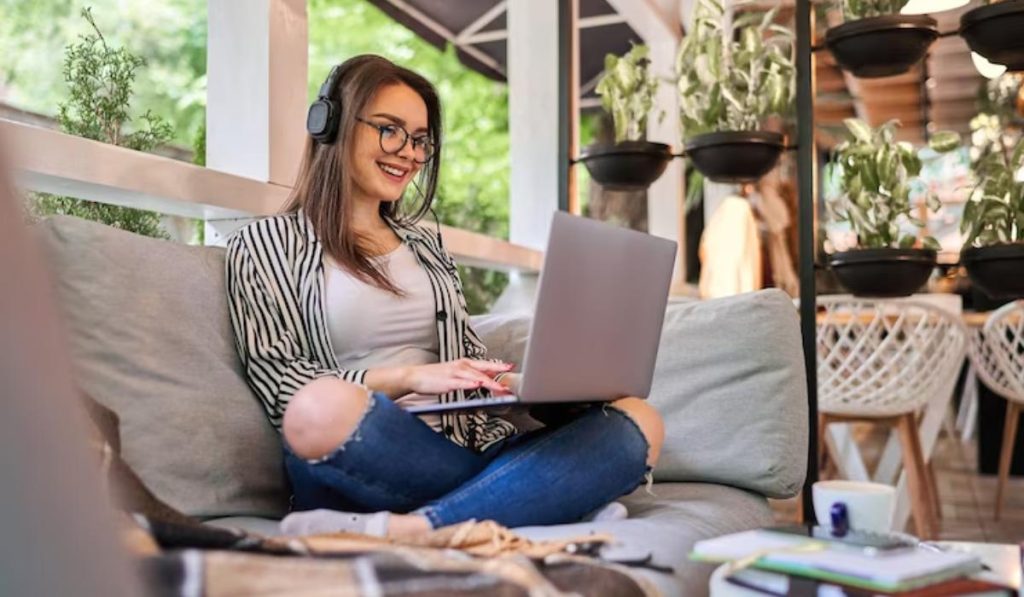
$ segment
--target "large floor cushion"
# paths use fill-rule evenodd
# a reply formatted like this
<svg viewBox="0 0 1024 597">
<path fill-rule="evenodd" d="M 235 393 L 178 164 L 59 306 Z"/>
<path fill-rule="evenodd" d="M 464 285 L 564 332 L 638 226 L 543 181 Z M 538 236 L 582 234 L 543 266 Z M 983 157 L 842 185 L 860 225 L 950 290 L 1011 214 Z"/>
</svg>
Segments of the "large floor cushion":
<svg viewBox="0 0 1024 597">
<path fill-rule="evenodd" d="M 666 439 L 654 477 L 659 481 L 723 483 L 778 498 L 791 497 L 800 491 L 805 476 L 808 426 L 807 395 L 797 312 L 787 294 L 773 289 L 724 298 L 670 304 L 667 310 L 649 399 L 666 420 Z M 527 314 L 479 316 L 472 322 L 491 352 L 489 356 L 521 364 L 531 322 Z"/>
<path fill-rule="evenodd" d="M 279 516 L 286 512 L 287 499 L 279 440 L 246 383 L 233 342 L 224 288 L 224 250 L 216 248 L 188 246 L 144 237 L 76 218 L 55 217 L 41 225 L 43 239 L 48 247 L 70 333 L 78 381 L 86 393 L 119 415 L 122 457 L 157 497 L 186 514 L 201 517 L 236 515 Z"/>
</svg>

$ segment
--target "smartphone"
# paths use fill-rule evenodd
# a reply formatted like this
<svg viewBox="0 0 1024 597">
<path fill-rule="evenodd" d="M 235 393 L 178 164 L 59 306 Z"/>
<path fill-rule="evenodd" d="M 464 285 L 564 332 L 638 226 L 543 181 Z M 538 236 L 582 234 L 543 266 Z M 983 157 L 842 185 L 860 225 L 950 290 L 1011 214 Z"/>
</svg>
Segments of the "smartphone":
<svg viewBox="0 0 1024 597">
<path fill-rule="evenodd" d="M 912 549 L 917 547 L 917 541 L 909 537 L 891 534 L 866 531 L 850 530 L 841 536 L 834 535 L 831 527 L 804 525 L 787 525 L 764 529 L 768 531 L 808 537 L 813 539 L 838 543 L 880 554 L 897 550 Z"/>
</svg>

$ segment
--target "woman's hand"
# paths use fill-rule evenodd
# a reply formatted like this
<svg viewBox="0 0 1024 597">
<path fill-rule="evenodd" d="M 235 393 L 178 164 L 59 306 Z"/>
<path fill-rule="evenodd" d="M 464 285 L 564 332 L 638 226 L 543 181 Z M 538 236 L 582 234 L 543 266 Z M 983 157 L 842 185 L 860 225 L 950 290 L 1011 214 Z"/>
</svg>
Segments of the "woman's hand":
<svg viewBox="0 0 1024 597">
<path fill-rule="evenodd" d="M 368 371 L 364 382 L 371 390 L 382 392 L 394 399 L 412 393 L 424 395 L 435 395 L 447 393 L 458 389 L 467 390 L 486 388 L 496 395 L 510 395 L 508 388 L 493 379 L 497 374 L 510 372 L 512 364 L 462 358 L 454 361 L 427 365 L 386 368 L 375 368 Z"/>
<path fill-rule="evenodd" d="M 499 375 L 496 379 L 497 382 L 507 388 L 509 394 L 518 394 L 519 384 L 521 376 L 521 373 L 504 373 Z"/>
<path fill-rule="evenodd" d="M 424 395 L 437 395 L 460 389 L 467 390 L 486 388 L 496 395 L 506 395 L 510 393 L 506 387 L 493 379 L 497 374 L 510 372 L 511 364 L 464 358 L 449 362 L 409 367 L 407 375 L 407 384 L 410 391 Z"/>
</svg>

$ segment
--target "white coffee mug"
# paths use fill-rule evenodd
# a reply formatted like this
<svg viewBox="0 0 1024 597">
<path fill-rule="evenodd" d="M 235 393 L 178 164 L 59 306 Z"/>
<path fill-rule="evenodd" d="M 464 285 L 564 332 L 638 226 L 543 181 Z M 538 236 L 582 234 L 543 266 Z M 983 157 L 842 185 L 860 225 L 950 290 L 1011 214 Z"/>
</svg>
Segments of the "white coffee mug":
<svg viewBox="0 0 1024 597">
<path fill-rule="evenodd" d="M 812 487 L 814 509 L 819 525 L 831 526 L 831 507 L 839 501 L 846 505 L 849 529 L 879 532 L 887 532 L 891 530 L 895 507 L 895 490 L 893 486 L 876 483 L 840 480 L 831 480 L 816 482 Z"/>
</svg>

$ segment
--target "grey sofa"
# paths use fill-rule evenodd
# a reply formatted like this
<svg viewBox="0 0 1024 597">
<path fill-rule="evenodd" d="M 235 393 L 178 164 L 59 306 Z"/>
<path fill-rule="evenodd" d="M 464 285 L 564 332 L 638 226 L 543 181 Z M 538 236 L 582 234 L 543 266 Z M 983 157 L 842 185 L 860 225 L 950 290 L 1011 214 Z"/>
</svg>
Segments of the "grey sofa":
<svg viewBox="0 0 1024 597">
<path fill-rule="evenodd" d="M 122 455 L 152 491 L 171 506 L 212 523 L 271 533 L 288 506 L 278 438 L 246 385 L 233 344 L 224 294 L 222 248 L 186 246 L 145 238 L 86 221 L 57 216 L 39 227 L 53 264 L 81 388 L 120 416 Z M 673 569 L 673 573 L 642 572 L 670 596 L 706 594 L 711 566 L 688 561 L 689 548 L 700 539 L 773 523 L 766 497 L 785 498 L 797 494 L 804 480 L 807 439 L 806 393 L 796 312 L 787 296 L 777 291 L 764 291 L 727 299 L 673 303 L 667 309 L 651 401 L 666 417 L 667 438 L 651 492 L 642 488 L 623 500 L 631 515 L 626 521 L 518 529 L 527 537 L 542 538 L 600 530 L 612 533 L 619 541 L 609 555 L 635 556 L 650 553 L 654 564 Z M 520 363 L 529 324 L 528 314 L 477 316 L 474 323 L 494 356 Z"/>
</svg>

